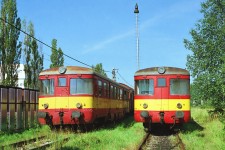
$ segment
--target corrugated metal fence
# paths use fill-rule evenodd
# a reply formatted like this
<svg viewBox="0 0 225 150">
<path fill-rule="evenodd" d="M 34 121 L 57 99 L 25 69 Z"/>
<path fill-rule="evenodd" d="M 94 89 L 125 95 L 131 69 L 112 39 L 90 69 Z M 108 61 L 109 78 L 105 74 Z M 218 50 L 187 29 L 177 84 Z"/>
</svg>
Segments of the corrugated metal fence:
<svg viewBox="0 0 225 150">
<path fill-rule="evenodd" d="M 32 127 L 37 123 L 37 119 L 36 115 L 38 106 L 38 91 L 36 90 L 30 89 L 26 89 L 11 87 L 0 86 L 0 131 L 4 131 L 15 130 L 24 129 Z"/>
</svg>

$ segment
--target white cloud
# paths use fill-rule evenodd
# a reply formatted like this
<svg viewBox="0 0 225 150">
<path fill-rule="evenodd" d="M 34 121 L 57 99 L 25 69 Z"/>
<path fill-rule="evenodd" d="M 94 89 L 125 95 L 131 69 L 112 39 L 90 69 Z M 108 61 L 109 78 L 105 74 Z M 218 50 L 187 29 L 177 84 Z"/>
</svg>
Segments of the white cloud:
<svg viewBox="0 0 225 150">
<path fill-rule="evenodd" d="M 185 13 L 189 11 L 193 11 L 193 7 L 195 10 L 198 6 L 198 2 L 196 5 L 195 1 L 190 1 L 192 2 L 185 2 L 177 3 L 168 8 L 168 9 L 158 13 L 157 15 L 151 17 L 151 18 L 144 21 L 140 23 L 139 21 L 139 32 L 144 32 L 145 29 L 157 24 L 167 18 L 176 17 Z M 103 40 L 91 46 L 85 45 L 84 48 L 85 50 L 81 53 L 86 54 L 92 52 L 98 51 L 103 49 L 110 44 L 116 42 L 132 35 L 137 31 L 133 29 L 126 32 L 116 35 L 105 40 Z"/>
<path fill-rule="evenodd" d="M 109 38 L 105 40 L 101 41 L 100 42 L 95 44 L 96 45 L 90 46 L 85 46 L 86 48 L 83 52 L 83 54 L 88 54 L 86 53 L 97 51 L 102 49 L 108 45 L 117 41 L 125 38 L 135 33 L 133 32 L 135 31 L 131 30 L 124 33 L 120 34 L 119 34 L 115 36 Z M 92 48 L 87 48 L 90 47 Z"/>
</svg>

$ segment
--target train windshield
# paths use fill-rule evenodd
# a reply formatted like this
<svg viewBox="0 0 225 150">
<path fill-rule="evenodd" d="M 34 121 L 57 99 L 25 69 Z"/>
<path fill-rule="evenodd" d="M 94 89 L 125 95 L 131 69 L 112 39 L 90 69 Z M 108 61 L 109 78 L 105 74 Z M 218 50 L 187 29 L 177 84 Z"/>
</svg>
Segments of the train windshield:
<svg viewBox="0 0 225 150">
<path fill-rule="evenodd" d="M 40 95 L 54 95 L 54 79 L 43 79 L 45 80 L 41 80 L 40 93 Z"/>
<path fill-rule="evenodd" d="M 189 80 L 187 79 L 170 79 L 170 95 L 189 95 L 190 93 L 190 87 Z"/>
<path fill-rule="evenodd" d="M 140 80 L 136 81 L 135 88 L 137 89 L 134 91 L 138 92 L 135 94 L 143 95 L 147 95 L 145 94 L 149 95 L 153 95 L 154 93 L 154 80 L 152 79 L 147 79 L 143 80 Z"/>
<path fill-rule="evenodd" d="M 92 79 L 87 79 L 77 78 L 74 78 L 70 79 L 70 94 L 93 94 L 93 84 Z"/>
</svg>

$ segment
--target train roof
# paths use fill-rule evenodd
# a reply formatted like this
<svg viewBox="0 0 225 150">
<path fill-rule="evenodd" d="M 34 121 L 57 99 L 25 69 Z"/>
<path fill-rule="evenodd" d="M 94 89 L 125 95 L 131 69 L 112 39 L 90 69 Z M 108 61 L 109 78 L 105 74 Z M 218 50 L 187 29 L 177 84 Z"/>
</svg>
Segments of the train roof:
<svg viewBox="0 0 225 150">
<path fill-rule="evenodd" d="M 123 83 L 119 83 L 120 85 L 128 89 L 133 90 L 133 88 Z"/>
<path fill-rule="evenodd" d="M 128 89 L 132 89 L 132 88 L 122 83 L 119 83 L 110 79 L 110 78 L 104 76 L 96 72 L 91 68 L 82 67 L 78 66 L 64 66 L 60 67 L 56 67 L 44 70 L 40 72 L 39 76 L 52 75 L 69 74 L 94 74 L 113 83 L 117 85 L 121 85 L 123 87 Z"/>
<path fill-rule="evenodd" d="M 62 66 L 64 67 L 56 67 L 44 70 L 39 74 L 40 76 L 43 75 L 51 75 L 55 74 L 53 75 L 68 74 L 92 74 L 96 73 L 92 70 L 94 69 L 84 67 L 76 66 L 64 66 L 66 67 Z"/>
<path fill-rule="evenodd" d="M 161 75 L 159 74 L 164 75 L 162 74 L 171 75 L 177 74 L 186 75 L 190 75 L 190 73 L 185 69 L 173 67 L 149 67 L 151 68 L 147 68 L 139 70 L 135 72 L 135 76 L 146 75 Z"/>
</svg>

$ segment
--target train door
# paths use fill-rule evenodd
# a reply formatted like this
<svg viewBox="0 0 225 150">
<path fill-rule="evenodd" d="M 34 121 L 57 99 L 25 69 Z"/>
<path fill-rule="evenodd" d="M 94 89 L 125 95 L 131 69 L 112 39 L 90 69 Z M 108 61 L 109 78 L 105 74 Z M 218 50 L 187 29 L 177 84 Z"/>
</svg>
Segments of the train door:
<svg viewBox="0 0 225 150">
<path fill-rule="evenodd" d="M 55 101 L 56 111 L 62 111 L 64 109 L 68 109 L 69 101 L 68 103 L 69 96 L 68 98 L 69 94 L 69 89 L 68 84 L 67 77 L 63 76 L 58 76 L 57 79 L 55 91 L 56 95 Z"/>
<path fill-rule="evenodd" d="M 169 96 L 168 92 L 168 88 L 167 84 L 166 79 L 165 77 L 158 77 L 157 80 L 156 90 L 157 98 L 159 101 L 158 103 L 160 111 L 163 112 L 168 110 L 169 108 L 168 103 L 169 105 L 169 99 L 168 101 Z"/>
</svg>

